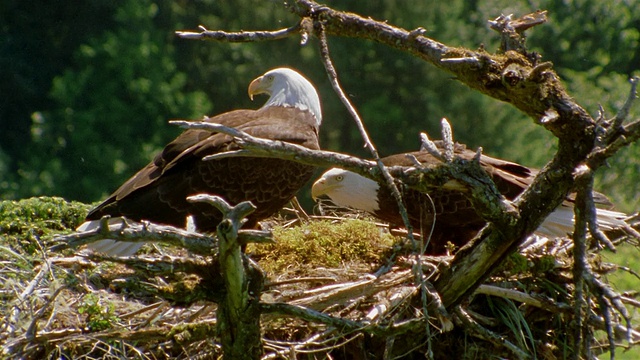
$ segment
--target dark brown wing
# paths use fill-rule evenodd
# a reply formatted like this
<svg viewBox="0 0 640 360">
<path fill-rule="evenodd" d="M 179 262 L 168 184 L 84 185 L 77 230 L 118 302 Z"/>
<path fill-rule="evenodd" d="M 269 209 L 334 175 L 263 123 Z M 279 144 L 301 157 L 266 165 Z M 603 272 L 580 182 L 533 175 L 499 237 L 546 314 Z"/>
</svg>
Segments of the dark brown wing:
<svg viewBox="0 0 640 360">
<path fill-rule="evenodd" d="M 480 164 L 487 172 L 491 176 L 499 190 L 504 196 L 511 200 L 518 196 L 534 179 L 538 171 L 515 163 L 482 155 L 480 159 Z M 410 166 L 414 165 L 411 159 L 405 154 L 397 154 L 382 159 L 385 164 L 389 165 Z M 468 160 L 472 160 L 476 154 L 474 151 L 467 149 L 465 145 L 456 143 L 454 147 L 454 152 L 455 156 Z M 420 163 L 427 164 L 440 164 L 441 161 L 425 151 L 411 153 Z M 437 147 L 442 149 L 442 142 L 434 141 Z"/>
<path fill-rule="evenodd" d="M 205 193 L 221 196 L 233 204 L 246 200 L 252 201 L 258 208 L 250 217 L 248 226 L 253 226 L 258 221 L 274 213 L 287 203 L 312 175 L 313 167 L 279 159 L 249 158 L 229 158 L 203 162 L 201 157 L 237 148 L 230 137 L 223 134 L 215 134 L 202 130 L 187 130 L 164 148 L 154 160 L 125 183 L 106 200 L 88 214 L 87 219 L 94 220 L 106 215 L 125 216 L 135 220 L 148 220 L 159 223 L 183 227 L 187 215 L 193 215 L 200 230 L 211 230 L 220 222 L 221 214 L 210 206 L 187 203 L 186 197 L 194 194 Z M 209 121 L 243 130 L 253 136 L 296 143 L 314 149 L 319 149 L 315 118 L 308 112 L 294 108 L 271 107 L 258 110 L 238 110 L 216 116 Z"/>
<path fill-rule="evenodd" d="M 406 188 L 402 190 L 406 206 L 413 227 L 427 235 L 433 226 L 434 230 L 430 245 L 427 251 L 433 253 L 441 253 L 446 243 L 451 242 L 456 245 L 465 245 L 484 226 L 485 222 L 474 210 L 471 203 L 463 192 L 440 189 L 435 189 L 427 195 L 411 189 Z M 479 163 L 492 178 L 501 194 L 511 201 L 518 196 L 530 185 L 539 171 L 511 162 L 482 155 Z M 403 225 L 396 204 L 386 187 L 382 186 L 378 195 L 380 210 L 376 215 L 392 224 Z M 413 162 L 404 154 L 398 154 L 382 159 L 386 165 L 414 166 Z M 410 154 L 415 156 L 419 162 L 429 164 L 439 164 L 440 160 L 426 152 L 414 152 Z M 461 144 L 455 144 L 454 151 L 456 156 L 469 160 L 473 159 L 476 154 Z M 611 207 L 611 202 L 602 194 L 594 192 L 594 199 L 598 205 Z M 569 194 L 564 204 L 571 207 L 574 200 L 575 194 Z M 437 147 L 442 148 L 442 142 L 436 142 Z"/>
<path fill-rule="evenodd" d="M 428 236 L 433 226 L 433 232 L 427 252 L 432 253 L 443 253 L 447 241 L 459 246 L 468 242 L 485 224 L 484 220 L 476 213 L 471 203 L 463 192 L 441 189 L 436 189 L 427 195 L 415 190 L 402 188 L 403 196 L 410 220 L 415 230 Z M 512 199 L 521 193 L 534 178 L 537 171 L 514 163 L 486 156 L 482 156 L 480 160 L 481 165 L 493 179 L 500 192 L 507 198 Z M 381 187 L 378 196 L 380 210 L 375 214 L 380 218 L 393 224 L 402 225 L 395 200 L 391 196 L 386 187 Z M 397 154 L 382 159 L 386 165 L 413 166 L 413 161 L 405 154 Z M 441 161 L 425 151 L 409 153 L 423 164 L 439 164 Z M 461 144 L 455 144 L 454 149 L 455 155 L 464 159 L 471 160 L 476 154 Z M 442 148 L 442 142 L 436 142 L 437 147 Z"/>
</svg>

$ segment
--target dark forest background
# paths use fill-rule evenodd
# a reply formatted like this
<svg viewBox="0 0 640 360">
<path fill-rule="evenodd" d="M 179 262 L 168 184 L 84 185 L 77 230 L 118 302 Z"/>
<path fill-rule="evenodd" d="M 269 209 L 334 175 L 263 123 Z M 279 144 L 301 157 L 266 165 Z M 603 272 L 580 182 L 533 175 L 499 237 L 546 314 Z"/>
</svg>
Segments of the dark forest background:
<svg viewBox="0 0 640 360">
<path fill-rule="evenodd" d="M 178 39 L 175 30 L 194 30 L 201 24 L 212 30 L 262 30 L 289 27 L 298 20 L 278 1 L 217 1 L 133 0 L 76 2 L 66 1 L 30 2 L 11 0 L 0 2 L 0 199 L 14 199 L 47 194 L 85 202 L 101 200 L 151 159 L 156 152 L 181 131 L 166 122 L 174 118 L 195 119 L 233 109 L 260 107 L 264 97 L 252 103 L 245 94 L 249 81 L 272 67 L 289 66 L 298 69 L 314 82 L 323 102 L 324 121 L 321 133 L 323 148 L 367 157 L 356 128 L 327 81 L 315 39 L 305 46 L 300 46 L 299 37 L 273 42 L 232 44 Z M 552 1 L 381 0 L 377 1 L 326 1 L 333 7 L 384 20 L 407 29 L 424 27 L 429 37 L 452 46 L 498 50 L 497 37 L 486 21 L 502 14 L 522 15 L 540 9 L 548 9 L 550 21 L 529 31 L 528 47 L 540 53 L 543 61 L 551 61 L 574 97 L 595 117 L 600 104 L 610 117 L 618 110 L 629 92 L 628 79 L 640 66 L 640 3 L 633 1 Z M 485 153 L 540 168 L 553 154 L 555 142 L 550 134 L 510 106 L 474 92 L 423 61 L 372 42 L 332 37 L 328 42 L 344 88 L 358 108 L 381 155 L 418 149 L 418 132 L 427 130 L 433 138 L 439 138 L 439 119 L 446 116 L 453 125 L 455 139 L 473 148 L 483 146 Z M 632 212 L 640 209 L 640 146 L 621 151 L 599 175 L 596 187 L 609 195 L 622 211 Z"/>
</svg>

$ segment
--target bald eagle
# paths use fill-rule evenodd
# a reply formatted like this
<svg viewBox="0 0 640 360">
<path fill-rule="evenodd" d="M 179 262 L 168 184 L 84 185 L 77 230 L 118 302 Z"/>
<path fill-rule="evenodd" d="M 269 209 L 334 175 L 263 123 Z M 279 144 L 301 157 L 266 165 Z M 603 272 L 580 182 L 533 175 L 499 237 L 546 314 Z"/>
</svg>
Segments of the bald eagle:
<svg viewBox="0 0 640 360">
<path fill-rule="evenodd" d="M 443 252 L 448 241 L 456 246 L 462 246 L 472 239 L 486 223 L 476 212 L 465 194 L 465 189 L 451 181 L 444 187 L 426 194 L 409 188 L 401 187 L 402 196 L 412 225 L 415 230 L 427 235 L 433 230 L 427 252 L 434 254 Z M 353 172 L 337 168 L 332 168 L 324 173 L 312 186 L 312 196 L 316 201 L 319 197 L 328 196 L 335 205 L 364 211 L 395 226 L 403 226 L 396 202 L 387 187 Z M 492 178 L 498 189 L 507 199 L 514 200 L 533 180 L 539 171 L 515 163 L 482 155 L 480 159 L 480 164 Z M 571 194 L 555 211 L 550 214 L 536 231 L 538 235 L 549 237 L 563 237 L 573 231 L 573 197 Z M 611 229 L 623 226 L 626 215 L 622 213 L 603 209 L 597 209 L 598 224 L 604 229 Z M 406 154 L 397 154 L 381 159 L 386 166 L 415 166 Z M 410 153 L 422 164 L 437 164 L 442 162 L 427 152 L 421 151 Z M 461 144 L 455 144 L 454 151 L 455 155 L 467 160 L 473 159 L 475 153 Z M 603 194 L 594 193 L 594 201 L 599 205 L 612 206 Z M 443 149 L 443 142 L 436 142 L 438 148 Z"/>
<path fill-rule="evenodd" d="M 192 216 L 197 230 L 205 232 L 214 231 L 223 215 L 211 205 L 186 202 L 189 195 L 203 193 L 220 196 L 233 205 L 248 200 L 258 208 L 249 216 L 245 227 L 255 227 L 257 222 L 270 216 L 282 208 L 311 177 L 315 167 L 284 160 L 244 157 L 202 161 L 203 157 L 221 152 L 238 149 L 230 136 L 203 130 L 188 129 L 172 141 L 145 167 L 128 180 L 102 203 L 89 212 L 85 223 L 77 230 L 84 231 L 95 229 L 103 216 L 124 217 L 137 221 L 146 220 L 156 223 L 185 228 L 187 216 Z M 318 134 L 322 119 L 319 96 L 311 83 L 299 73 L 289 68 L 278 68 L 269 71 L 251 82 L 248 89 L 249 97 L 263 93 L 269 96 L 268 101 L 258 110 L 235 110 L 212 117 L 207 120 L 241 130 L 255 137 L 291 142 L 312 149 L 319 149 Z M 139 249 L 142 244 L 104 240 L 89 245 L 91 249 L 113 255 L 131 255 Z"/>
</svg>

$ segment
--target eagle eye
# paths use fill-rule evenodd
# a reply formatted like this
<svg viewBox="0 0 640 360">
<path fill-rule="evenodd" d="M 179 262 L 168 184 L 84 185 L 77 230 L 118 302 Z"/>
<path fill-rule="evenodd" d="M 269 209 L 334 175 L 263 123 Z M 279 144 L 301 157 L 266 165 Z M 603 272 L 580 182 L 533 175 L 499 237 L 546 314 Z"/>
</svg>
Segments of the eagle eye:
<svg viewBox="0 0 640 360">
<path fill-rule="evenodd" d="M 344 178 L 344 176 L 342 175 L 338 175 L 334 178 L 338 181 L 342 181 Z"/>
</svg>

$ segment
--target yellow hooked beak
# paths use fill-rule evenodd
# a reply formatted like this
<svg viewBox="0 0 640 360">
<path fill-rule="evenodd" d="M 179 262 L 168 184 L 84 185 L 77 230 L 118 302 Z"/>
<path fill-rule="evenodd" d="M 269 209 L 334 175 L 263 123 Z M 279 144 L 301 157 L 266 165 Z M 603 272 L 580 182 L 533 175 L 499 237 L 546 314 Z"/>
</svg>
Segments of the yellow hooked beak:
<svg viewBox="0 0 640 360">
<path fill-rule="evenodd" d="M 253 80 L 250 84 L 248 90 L 248 94 L 251 100 L 253 100 L 253 96 L 256 95 L 265 93 L 270 95 L 271 91 L 270 87 L 271 87 L 273 80 L 273 76 L 265 76 L 263 75 Z"/>
<path fill-rule="evenodd" d="M 336 182 L 327 181 L 327 178 L 322 177 L 315 182 L 312 186 L 311 191 L 312 198 L 316 203 L 319 197 L 321 196 L 330 194 L 333 190 L 337 188 L 340 184 Z"/>
</svg>

